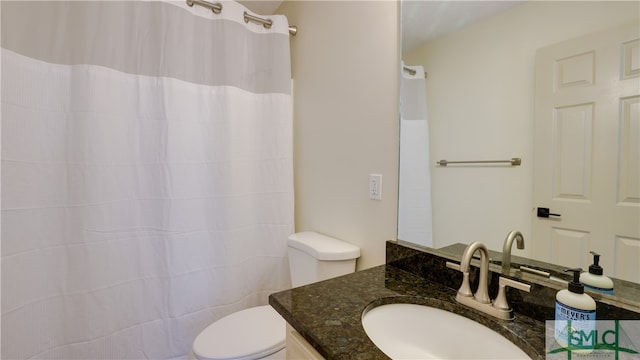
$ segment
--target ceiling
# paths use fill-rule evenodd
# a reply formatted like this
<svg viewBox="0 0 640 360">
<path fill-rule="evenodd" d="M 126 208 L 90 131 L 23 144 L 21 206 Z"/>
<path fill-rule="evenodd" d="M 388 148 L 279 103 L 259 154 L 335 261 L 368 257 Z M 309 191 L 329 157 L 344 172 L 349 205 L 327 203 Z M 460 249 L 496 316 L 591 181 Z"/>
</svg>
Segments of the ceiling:
<svg viewBox="0 0 640 360">
<path fill-rule="evenodd" d="M 515 6 L 526 2 L 526 0 L 513 1 L 501 0 L 494 1 L 480 0 L 463 1 L 459 0 L 402 0 L 402 47 L 403 51 L 409 50 L 429 40 L 457 30 L 465 26 L 484 19 Z M 267 15 L 274 14 L 283 0 L 239 0 L 239 2 L 258 15 Z M 354 0 L 339 0 L 343 1 L 356 1 Z M 323 0 L 327 2 L 336 0 Z"/>
<path fill-rule="evenodd" d="M 466 26 L 497 14 L 518 5 L 522 4 L 527 1 L 487 1 L 483 0 L 467 1 L 458 1 L 454 0 L 444 1 L 422 0 L 402 0 L 402 47 L 403 51 L 411 50 L 417 46 L 435 38 L 460 29 Z"/>
</svg>

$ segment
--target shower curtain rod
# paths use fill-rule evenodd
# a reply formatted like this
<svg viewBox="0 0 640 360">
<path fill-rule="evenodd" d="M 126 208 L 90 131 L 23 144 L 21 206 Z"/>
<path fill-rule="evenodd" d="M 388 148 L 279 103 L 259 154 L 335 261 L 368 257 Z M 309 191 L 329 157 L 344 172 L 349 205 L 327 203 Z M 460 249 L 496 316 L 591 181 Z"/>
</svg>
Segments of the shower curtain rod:
<svg viewBox="0 0 640 360">
<path fill-rule="evenodd" d="M 191 7 L 195 4 L 204 7 L 209 8 L 213 13 L 217 14 L 221 13 L 222 9 L 222 5 L 218 3 L 212 3 L 202 0 L 186 0 L 187 5 Z M 246 24 L 250 21 L 263 25 L 267 29 L 271 28 L 272 24 L 272 20 L 268 19 L 265 19 L 249 14 L 245 10 L 244 15 L 244 20 Z M 291 35 L 294 36 L 297 34 L 297 26 L 289 26 L 288 30 Z"/>
</svg>

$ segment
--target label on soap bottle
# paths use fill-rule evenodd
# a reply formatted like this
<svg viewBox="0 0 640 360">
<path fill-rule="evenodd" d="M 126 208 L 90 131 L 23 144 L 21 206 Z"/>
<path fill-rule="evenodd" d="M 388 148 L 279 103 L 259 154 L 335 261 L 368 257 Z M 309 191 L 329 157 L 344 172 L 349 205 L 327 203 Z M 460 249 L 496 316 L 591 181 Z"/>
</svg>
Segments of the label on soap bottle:
<svg viewBox="0 0 640 360">
<path fill-rule="evenodd" d="M 596 291 L 607 294 L 612 295 L 614 294 L 614 290 L 612 289 L 607 289 L 591 286 L 584 284 L 585 289 Z"/>
<path fill-rule="evenodd" d="M 554 336 L 556 340 L 561 346 L 566 347 L 569 345 L 586 350 L 594 348 L 595 344 L 592 334 L 596 327 L 596 310 L 587 310 L 575 308 L 556 301 L 555 313 Z"/>
</svg>

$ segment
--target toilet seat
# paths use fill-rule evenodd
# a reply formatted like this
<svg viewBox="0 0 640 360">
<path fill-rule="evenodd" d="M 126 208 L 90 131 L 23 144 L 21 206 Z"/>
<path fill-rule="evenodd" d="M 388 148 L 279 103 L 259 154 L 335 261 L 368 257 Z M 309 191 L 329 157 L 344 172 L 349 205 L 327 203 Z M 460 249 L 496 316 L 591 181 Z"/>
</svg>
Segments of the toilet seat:
<svg viewBox="0 0 640 360">
<path fill-rule="evenodd" d="M 193 352 L 198 359 L 205 360 L 240 359 L 245 360 L 258 359 L 274 353 L 285 347 L 286 322 L 271 306 L 266 305 L 246 309 L 229 315 L 211 324 L 197 336 L 193 344 Z"/>
</svg>

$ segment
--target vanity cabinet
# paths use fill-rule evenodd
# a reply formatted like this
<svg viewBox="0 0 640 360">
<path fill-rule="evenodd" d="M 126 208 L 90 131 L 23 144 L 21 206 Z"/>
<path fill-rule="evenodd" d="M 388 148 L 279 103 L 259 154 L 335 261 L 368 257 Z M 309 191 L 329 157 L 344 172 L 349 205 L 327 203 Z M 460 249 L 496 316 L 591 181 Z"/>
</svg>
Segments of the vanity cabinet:
<svg viewBox="0 0 640 360">
<path fill-rule="evenodd" d="M 317 352 L 294 328 L 287 324 L 286 333 L 286 356 L 287 360 L 301 359 L 318 360 L 324 360 L 324 357 Z"/>
</svg>

